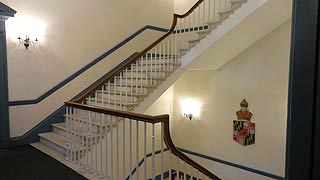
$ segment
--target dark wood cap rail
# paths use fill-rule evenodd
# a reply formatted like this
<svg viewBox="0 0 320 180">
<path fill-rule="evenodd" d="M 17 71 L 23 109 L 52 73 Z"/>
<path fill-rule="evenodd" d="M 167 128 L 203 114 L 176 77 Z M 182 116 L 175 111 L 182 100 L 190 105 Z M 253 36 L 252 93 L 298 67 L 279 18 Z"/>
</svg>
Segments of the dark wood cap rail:
<svg viewBox="0 0 320 180">
<path fill-rule="evenodd" d="M 80 108 L 78 109 L 87 110 L 93 112 L 102 113 L 104 114 L 116 116 L 124 118 L 133 119 L 149 123 L 156 123 L 163 122 L 163 119 L 165 119 L 169 118 L 169 115 L 165 115 L 153 116 L 146 115 L 132 112 L 117 110 L 108 108 L 93 106 L 87 105 L 69 101 L 70 102 L 65 102 L 65 105 L 69 107 Z"/>
<path fill-rule="evenodd" d="M 65 102 L 65 106 L 72 107 L 99 113 L 121 117 L 126 119 L 130 119 L 143 122 L 151 123 L 153 124 L 158 123 L 162 123 L 162 124 L 164 128 L 164 141 L 166 144 L 168 149 L 175 155 L 191 166 L 196 169 L 200 172 L 204 174 L 208 177 L 213 180 L 222 180 L 205 168 L 194 161 L 187 156 L 176 148 L 171 138 L 169 126 L 169 115 L 165 114 L 166 115 L 153 116 L 145 115 L 137 113 L 125 111 L 116 110 L 107 108 L 93 106 L 81 104 L 74 102 Z"/>
<path fill-rule="evenodd" d="M 174 30 L 176 26 L 178 17 L 179 18 L 183 18 L 186 17 L 194 11 L 204 0 L 200 0 L 195 4 L 194 4 L 192 8 L 189 11 L 182 15 L 176 14 L 173 15 L 173 21 L 170 30 L 165 34 L 142 51 L 136 56 L 132 59 L 126 63 L 109 76 L 106 79 L 99 83 L 87 92 L 80 97 L 72 101 L 76 102 L 80 102 L 87 98 L 88 97 L 97 90 L 102 87 L 105 83 L 109 81 L 116 76 L 116 75 L 124 70 L 140 58 L 157 45 L 163 40 L 169 36 Z"/>
</svg>

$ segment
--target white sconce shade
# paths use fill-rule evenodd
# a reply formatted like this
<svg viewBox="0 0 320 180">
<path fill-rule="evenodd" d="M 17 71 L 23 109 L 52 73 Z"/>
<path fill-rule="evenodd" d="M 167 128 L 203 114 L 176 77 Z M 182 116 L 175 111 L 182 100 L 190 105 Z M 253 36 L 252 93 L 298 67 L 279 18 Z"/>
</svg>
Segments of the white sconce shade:
<svg viewBox="0 0 320 180">
<path fill-rule="evenodd" d="M 191 99 L 185 99 L 180 102 L 180 104 L 182 113 L 186 119 L 198 118 L 200 117 L 200 113 L 202 105 L 199 101 Z"/>
</svg>

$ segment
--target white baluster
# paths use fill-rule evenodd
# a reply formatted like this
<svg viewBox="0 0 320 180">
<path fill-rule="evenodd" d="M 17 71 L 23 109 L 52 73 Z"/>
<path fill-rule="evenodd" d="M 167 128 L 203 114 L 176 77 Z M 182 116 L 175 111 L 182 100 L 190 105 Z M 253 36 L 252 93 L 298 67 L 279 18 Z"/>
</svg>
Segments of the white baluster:
<svg viewBox="0 0 320 180">
<path fill-rule="evenodd" d="M 138 84 L 138 80 L 139 74 L 138 69 L 140 68 L 137 67 L 138 61 L 136 61 L 135 64 L 135 71 L 136 71 L 135 75 L 136 79 L 135 84 L 136 82 L 135 86 L 136 92 L 139 93 Z"/>
<path fill-rule="evenodd" d="M 210 22 L 211 18 L 211 0 L 208 0 L 208 22 Z"/>
<path fill-rule="evenodd" d="M 132 180 L 132 121 L 130 118 L 129 123 L 129 144 L 130 148 L 129 152 L 130 150 L 129 155 L 129 160 L 130 174 L 129 179 Z"/>
<path fill-rule="evenodd" d="M 108 148 L 109 150 L 108 140 L 109 136 L 108 138 L 107 128 L 111 129 L 112 128 L 112 124 L 109 122 L 111 122 L 110 119 L 111 119 L 110 115 L 105 115 L 104 113 L 104 119 L 106 127 L 105 132 L 105 149 L 106 153 L 105 151 L 106 156 L 105 154 L 106 166 L 105 168 L 106 172 L 106 177 L 107 179 L 109 175 L 108 172 L 108 164 L 109 162 L 108 159 L 109 161 L 108 156 Z M 108 91 L 110 92 L 110 90 L 108 87 Z M 109 85 L 107 86 L 110 86 L 110 83 L 108 83 Z"/>
<path fill-rule="evenodd" d="M 123 176 L 122 174 L 124 180 L 126 178 L 125 175 L 126 177 L 125 170 L 125 162 L 126 164 L 125 157 L 125 123 L 126 119 L 123 119 L 123 131 L 122 129 L 123 133 L 123 143 L 122 148 L 123 146 L 122 152 L 123 150 L 123 167 L 122 165 L 123 172 Z"/>
<path fill-rule="evenodd" d="M 122 90 L 120 89 L 119 93 L 120 101 L 119 99 L 120 103 L 120 109 L 123 110 L 124 110 L 123 107 L 124 109 L 123 104 Z M 126 89 L 127 87 L 127 80 L 124 84 L 122 81 L 122 73 L 118 73 L 120 74 L 118 75 L 120 79 L 120 83 L 122 87 L 122 83 Z"/>
<path fill-rule="evenodd" d="M 169 180 L 173 179 L 172 178 L 172 165 L 171 161 L 172 155 L 170 148 L 169 150 Z"/>
<path fill-rule="evenodd" d="M 98 139 L 98 135 L 99 137 L 98 130 L 99 127 L 97 119 L 97 114 L 95 111 L 94 115 L 95 127 L 94 131 L 95 130 L 94 144 L 95 150 L 95 170 L 98 176 L 98 142 L 99 144 Z M 97 93 L 96 94 L 97 96 Z"/>
<path fill-rule="evenodd" d="M 90 111 L 86 111 L 88 116 L 86 117 L 89 119 L 85 119 L 86 127 L 87 125 L 86 130 L 86 153 L 87 151 L 86 158 L 86 168 L 85 166 L 86 169 L 84 170 L 89 171 L 89 157 L 90 155 L 89 150 L 89 146 L 90 130 Z M 89 98 L 89 103 L 90 101 L 90 96 Z"/>
<path fill-rule="evenodd" d="M 147 142 L 146 141 L 147 137 L 146 139 L 147 135 L 147 124 L 148 123 L 144 122 L 144 179 L 147 179 L 147 163 L 146 159 L 147 157 L 146 158 L 147 152 L 147 147 L 146 149 L 147 144 L 146 144 Z"/>
<path fill-rule="evenodd" d="M 100 131 L 99 129 L 100 133 L 99 131 L 100 139 L 99 137 L 100 141 L 100 159 L 99 157 L 100 163 L 100 168 L 99 177 L 102 178 L 103 178 L 103 157 L 102 159 L 103 155 L 103 145 L 102 141 L 103 137 L 103 126 L 102 128 L 103 122 L 103 115 L 105 114 L 101 113 L 100 116 Z M 106 125 L 104 123 L 104 125 L 106 129 Z"/>
<path fill-rule="evenodd" d="M 142 64 L 140 64 L 141 68 L 139 69 L 141 70 L 140 73 L 140 81 L 141 91 L 140 89 L 142 95 L 143 93 L 143 79 L 142 81 L 143 77 L 143 68 Z M 141 62 L 143 62 L 143 57 L 141 57 Z"/>
<path fill-rule="evenodd" d="M 165 69 L 171 70 L 170 67 L 171 67 L 170 63 L 168 63 L 171 57 L 171 54 L 173 53 L 170 52 L 171 34 L 168 36 L 167 43 L 167 52 L 165 60 L 165 64 L 166 68 Z"/>
<path fill-rule="evenodd" d="M 186 162 L 184 162 L 184 180 L 185 180 L 187 176 L 185 175 L 187 174 L 186 167 Z"/>
<path fill-rule="evenodd" d="M 202 15 L 203 19 L 202 17 L 203 21 L 202 22 L 203 29 L 204 31 L 205 17 L 205 11 L 206 13 L 205 6 L 205 2 L 207 1 L 203 1 L 200 5 L 201 6 L 202 4 L 203 10 Z"/>
<path fill-rule="evenodd" d="M 176 173 L 178 180 L 179 178 L 179 173 L 180 175 L 179 170 L 179 157 L 176 156 L 177 160 L 176 167 Z"/>
<path fill-rule="evenodd" d="M 152 85 L 152 79 L 149 83 L 148 78 L 148 73 L 150 66 L 149 68 L 148 59 L 148 53 L 147 53 L 144 61 L 145 63 L 141 66 L 144 66 L 146 68 L 145 71 L 145 83 L 144 84 L 148 85 Z"/>
<path fill-rule="evenodd" d="M 113 160 L 113 127 L 114 121 L 113 123 L 114 116 L 110 116 L 110 123 L 111 121 L 110 126 L 110 146 L 111 144 L 110 148 L 111 146 L 110 153 L 110 170 L 111 168 L 110 175 L 111 179 L 113 179 L 113 165 L 114 167 Z"/>
<path fill-rule="evenodd" d="M 130 67 L 131 65 L 131 71 L 130 75 L 131 79 L 130 85 L 131 87 L 130 86 L 131 98 L 131 102 L 133 102 L 133 77 L 134 69 L 133 71 L 133 66 L 131 63 Z M 126 90 L 127 92 L 127 89 Z"/>
<path fill-rule="evenodd" d="M 193 180 L 193 168 L 194 167 L 190 166 L 190 179 Z M 209 1 L 210 1 L 211 0 L 209 0 Z"/>
<path fill-rule="evenodd" d="M 119 124 L 118 117 L 114 116 L 115 121 L 116 125 L 116 179 L 119 180 Z"/>
<path fill-rule="evenodd" d="M 160 139 L 161 143 L 161 180 L 163 180 L 164 176 L 164 169 L 163 165 L 164 161 L 164 127 L 162 123 L 161 125 L 161 141 Z"/>
<path fill-rule="evenodd" d="M 152 180 L 155 180 L 155 124 L 152 124 Z"/>
<path fill-rule="evenodd" d="M 117 95 L 118 97 L 117 93 L 118 95 L 117 91 L 121 91 L 122 87 L 122 86 L 119 82 L 118 87 L 117 85 L 117 79 L 115 75 L 114 79 L 114 83 L 115 87 L 117 87 L 115 91 L 113 96 L 113 100 L 112 101 L 114 102 L 114 106 L 117 107 L 114 109 L 119 109 L 117 110 L 121 109 L 121 105 L 120 103 L 118 107 L 117 100 Z"/>
<path fill-rule="evenodd" d="M 108 105 L 109 109 L 111 105 L 110 106 L 111 102 L 111 96 L 110 98 L 111 94 L 111 85 L 109 80 L 108 83 Z M 116 89 L 114 84 L 113 89 L 114 93 L 116 93 Z"/>
<path fill-rule="evenodd" d="M 139 180 L 139 121 L 136 121 L 136 179 Z"/>
<path fill-rule="evenodd" d="M 71 135 L 70 128 L 70 119 L 69 106 L 66 106 L 66 135 L 68 142 L 67 144 L 66 142 L 66 149 L 65 160 L 67 161 L 71 160 L 70 153 L 71 149 L 70 148 L 71 143 L 70 145 L 71 138 L 70 135 Z"/>
</svg>

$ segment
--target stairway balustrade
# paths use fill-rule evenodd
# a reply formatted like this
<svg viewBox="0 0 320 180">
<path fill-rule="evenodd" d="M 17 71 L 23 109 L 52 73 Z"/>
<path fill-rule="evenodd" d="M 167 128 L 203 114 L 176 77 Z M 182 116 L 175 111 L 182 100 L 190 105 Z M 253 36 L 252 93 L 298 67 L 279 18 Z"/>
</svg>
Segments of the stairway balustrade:
<svg viewBox="0 0 320 180">
<path fill-rule="evenodd" d="M 169 129 L 169 115 L 155 116 L 149 116 L 141 114 L 133 113 L 148 95 L 181 66 L 181 58 L 210 33 L 214 33 L 214 30 L 247 0 L 199 0 L 188 12 L 182 15 L 174 14 L 173 22 L 169 31 L 112 74 L 102 82 L 74 101 L 66 102 L 66 134 L 68 141 L 66 145 L 66 159 L 79 165 L 83 171 L 91 172 L 107 179 L 155 179 L 157 175 L 161 180 L 165 178 L 174 179 L 195 179 L 199 180 L 210 179 L 218 180 L 219 178 L 203 167 L 198 164 L 176 149 L 171 139 Z"/>
</svg>

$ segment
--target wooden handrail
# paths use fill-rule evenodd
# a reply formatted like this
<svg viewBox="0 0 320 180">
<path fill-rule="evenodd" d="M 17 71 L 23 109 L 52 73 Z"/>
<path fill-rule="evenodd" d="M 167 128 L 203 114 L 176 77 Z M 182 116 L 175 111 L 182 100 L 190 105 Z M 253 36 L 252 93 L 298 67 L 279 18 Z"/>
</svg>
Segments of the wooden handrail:
<svg viewBox="0 0 320 180">
<path fill-rule="evenodd" d="M 222 180 L 202 166 L 191 159 L 183 153 L 176 148 L 172 141 L 170 133 L 169 120 L 169 115 L 165 114 L 166 115 L 152 116 L 146 115 L 132 112 L 117 110 L 101 107 L 91 106 L 69 101 L 70 102 L 65 102 L 65 106 L 72 107 L 99 113 L 121 117 L 127 119 L 150 123 L 154 124 L 158 123 L 162 123 L 164 131 L 164 139 L 163 139 L 168 149 L 170 149 L 171 153 L 178 157 L 191 166 L 196 169 L 200 172 L 204 174 L 208 177 L 213 180 Z"/>
<path fill-rule="evenodd" d="M 169 118 L 163 122 L 164 130 L 164 140 L 167 146 L 171 151 L 171 153 L 172 153 L 181 159 L 188 164 L 196 169 L 197 169 L 208 177 L 213 180 L 221 180 L 221 179 L 209 171 L 205 168 L 194 161 L 187 156 L 179 150 L 177 149 L 173 143 L 170 133 L 169 124 Z"/>
<path fill-rule="evenodd" d="M 90 111 L 100 113 L 116 116 L 124 118 L 132 119 L 149 123 L 158 123 L 163 122 L 162 119 L 165 119 L 170 116 L 169 115 L 151 116 L 137 113 L 126 111 L 117 110 L 103 107 L 92 106 L 78 103 L 76 102 L 68 101 L 70 102 L 65 102 L 65 105 L 69 107 L 72 107 Z"/>
<path fill-rule="evenodd" d="M 193 12 L 204 0 L 199 0 L 198 2 L 193 5 L 191 9 L 186 12 L 186 13 L 182 15 L 176 14 L 173 15 L 173 21 L 171 27 L 168 32 L 161 37 L 146 48 L 138 54 L 132 59 L 126 63 L 118 69 L 113 73 L 109 75 L 106 79 L 96 85 L 95 86 L 80 97 L 72 101 L 80 103 L 82 101 L 93 93 L 100 88 L 107 82 L 111 80 L 113 78 L 119 73 L 121 72 L 136 61 L 157 45 L 163 40 L 169 36 L 174 30 L 176 26 L 178 17 L 179 18 L 183 18 L 187 16 Z"/>
</svg>

